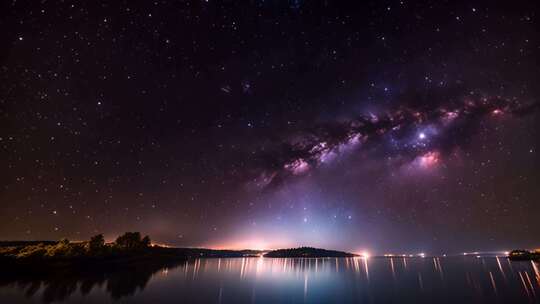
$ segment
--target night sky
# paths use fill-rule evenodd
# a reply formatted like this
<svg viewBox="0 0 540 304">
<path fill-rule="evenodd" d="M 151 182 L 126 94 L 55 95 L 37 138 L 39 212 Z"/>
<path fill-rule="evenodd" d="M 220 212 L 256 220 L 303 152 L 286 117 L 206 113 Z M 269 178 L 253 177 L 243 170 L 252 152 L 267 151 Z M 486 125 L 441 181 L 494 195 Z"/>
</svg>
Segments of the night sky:
<svg viewBox="0 0 540 304">
<path fill-rule="evenodd" d="M 4 1 L 0 6 L 0 240 L 60 239 L 82 240 L 101 232 L 110 240 L 123 231 L 140 231 L 161 244 L 218 248 L 273 248 L 306 245 L 359 252 L 459 252 L 471 250 L 501 250 L 540 247 L 540 84 L 540 15 L 535 1 L 350 1 L 355 5 L 331 1 L 17 1 Z"/>
</svg>

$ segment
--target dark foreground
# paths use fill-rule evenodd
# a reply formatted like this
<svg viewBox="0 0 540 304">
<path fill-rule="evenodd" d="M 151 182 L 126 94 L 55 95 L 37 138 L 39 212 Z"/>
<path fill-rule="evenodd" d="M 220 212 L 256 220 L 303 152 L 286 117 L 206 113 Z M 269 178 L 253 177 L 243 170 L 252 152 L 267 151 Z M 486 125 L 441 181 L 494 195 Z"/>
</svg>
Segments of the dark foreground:
<svg viewBox="0 0 540 304">
<path fill-rule="evenodd" d="M 126 232 L 111 243 L 105 243 L 104 238 L 101 234 L 94 236 L 88 241 L 72 242 L 66 239 L 58 241 L 0 241 L 0 268 L 6 277 L 23 274 L 27 276 L 39 276 L 59 272 L 84 272 L 88 270 L 103 269 L 126 269 L 134 266 L 145 265 L 161 266 L 196 258 L 237 257 L 259 256 L 263 252 L 251 250 L 234 251 L 230 250 L 217 250 L 193 248 L 171 248 L 152 245 L 149 236 L 142 237 L 139 232 Z"/>
<path fill-rule="evenodd" d="M 539 265 L 531 261 L 511 261 L 506 258 L 487 257 L 403 258 L 351 258 L 207 258 L 167 263 L 145 262 L 114 268 L 100 268 L 77 271 L 68 270 L 33 276 L 0 274 L 0 298 L 2 303 L 182 303 L 540 303 L 540 280 Z"/>
</svg>

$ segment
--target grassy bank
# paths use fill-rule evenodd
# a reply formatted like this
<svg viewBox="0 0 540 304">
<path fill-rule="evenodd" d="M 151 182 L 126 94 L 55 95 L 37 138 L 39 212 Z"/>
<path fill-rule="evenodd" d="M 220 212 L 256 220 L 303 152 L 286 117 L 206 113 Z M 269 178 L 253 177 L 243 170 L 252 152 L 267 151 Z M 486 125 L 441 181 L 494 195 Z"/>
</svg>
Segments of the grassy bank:
<svg viewBox="0 0 540 304">
<path fill-rule="evenodd" d="M 154 262 L 158 263 L 183 260 L 188 257 L 171 248 L 166 248 L 150 245 L 150 240 L 148 236 L 142 238 L 138 232 L 129 232 L 117 238 L 115 242 L 106 244 L 102 235 L 98 235 L 85 242 L 70 242 L 66 239 L 57 242 L 29 243 L 21 245 L 14 243 L 15 246 L 5 246 L 0 248 L 0 264 L 4 270 L 29 271 L 44 271 L 54 268 L 75 268 L 116 267 L 120 265 L 124 266 L 141 262 L 150 263 Z"/>
</svg>

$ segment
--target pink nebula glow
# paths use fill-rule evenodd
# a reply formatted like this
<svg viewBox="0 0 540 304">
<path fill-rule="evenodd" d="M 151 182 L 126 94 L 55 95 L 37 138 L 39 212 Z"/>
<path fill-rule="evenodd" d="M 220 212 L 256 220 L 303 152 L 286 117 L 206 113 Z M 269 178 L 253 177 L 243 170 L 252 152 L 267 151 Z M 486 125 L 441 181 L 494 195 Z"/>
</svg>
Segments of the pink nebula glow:
<svg viewBox="0 0 540 304">
<path fill-rule="evenodd" d="M 436 151 L 432 151 L 426 153 L 422 155 L 417 158 L 417 161 L 420 167 L 425 168 L 430 168 L 437 165 L 440 161 L 440 153 Z"/>
<path fill-rule="evenodd" d="M 309 170 L 310 166 L 304 159 L 297 159 L 285 165 L 284 168 L 290 171 L 295 175 L 303 174 Z"/>
</svg>

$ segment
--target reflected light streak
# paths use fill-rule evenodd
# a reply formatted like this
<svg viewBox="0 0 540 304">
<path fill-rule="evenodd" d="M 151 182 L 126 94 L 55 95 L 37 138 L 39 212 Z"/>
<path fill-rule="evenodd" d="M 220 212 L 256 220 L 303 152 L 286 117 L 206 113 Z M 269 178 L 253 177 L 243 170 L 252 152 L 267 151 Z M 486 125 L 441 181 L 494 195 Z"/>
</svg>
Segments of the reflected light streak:
<svg viewBox="0 0 540 304">
<path fill-rule="evenodd" d="M 440 258 L 436 258 L 436 261 L 438 265 L 439 275 L 440 273 L 441 280 L 444 280 L 444 274 L 442 266 L 440 262 Z"/>
<path fill-rule="evenodd" d="M 390 262 L 392 274 L 392 275 L 395 280 L 395 271 L 394 267 L 393 258 L 390 258 Z"/>
<path fill-rule="evenodd" d="M 366 275 L 366 277 L 369 283 L 369 273 L 368 262 L 368 258 L 364 257 L 363 259 Z"/>
<path fill-rule="evenodd" d="M 535 298 L 536 296 L 536 294 L 533 286 L 527 271 L 524 271 L 527 281 L 530 287 L 532 293 Z"/>
<path fill-rule="evenodd" d="M 304 277 L 304 301 L 306 301 L 308 289 L 308 277 L 307 272 Z"/>
<path fill-rule="evenodd" d="M 496 294 L 497 294 L 497 290 L 493 275 L 491 271 L 490 270 L 489 274 L 492 286 L 495 293 Z"/>
<path fill-rule="evenodd" d="M 506 276 L 504 272 L 501 264 L 500 261 L 499 257 L 496 257 L 496 262 L 497 260 L 498 267 L 502 275 L 506 282 Z"/>
<path fill-rule="evenodd" d="M 528 297 L 530 298 L 530 294 L 528 288 L 524 279 L 521 272 L 519 272 L 520 279 L 525 290 Z"/>
<path fill-rule="evenodd" d="M 535 262 L 531 261 L 532 266 L 535 273 L 536 280 L 539 287 L 540 287 L 540 272 L 538 268 L 538 267 Z"/>
</svg>

